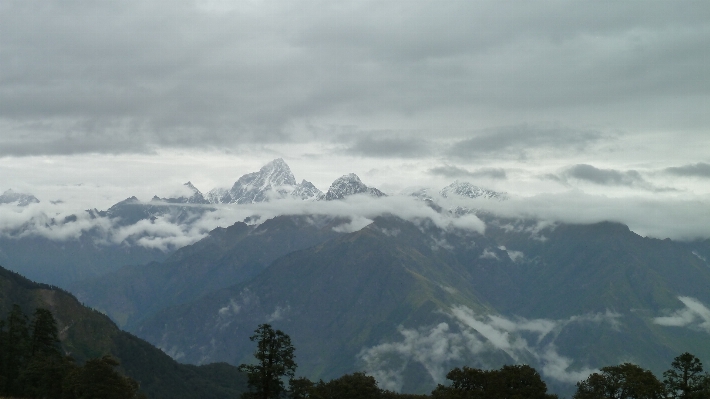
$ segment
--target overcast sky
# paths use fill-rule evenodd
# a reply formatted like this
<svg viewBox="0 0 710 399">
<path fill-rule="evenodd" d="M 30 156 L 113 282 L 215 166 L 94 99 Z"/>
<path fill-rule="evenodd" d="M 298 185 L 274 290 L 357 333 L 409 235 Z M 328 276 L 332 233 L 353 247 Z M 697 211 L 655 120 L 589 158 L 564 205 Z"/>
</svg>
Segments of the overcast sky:
<svg viewBox="0 0 710 399">
<path fill-rule="evenodd" d="M 457 179 L 522 196 L 572 193 L 710 203 L 710 3 L 706 1 L 415 1 L 126 0 L 118 2 L 63 0 L 1 0 L 0 5 L 0 191 L 10 188 L 34 193 L 42 200 L 78 201 L 101 209 L 132 194 L 147 200 L 155 194 L 165 196 L 190 179 L 203 193 L 217 186 L 230 186 L 237 178 L 280 156 L 286 160 L 299 181 L 306 178 L 325 192 L 335 178 L 354 171 L 366 183 L 391 194 L 418 184 L 440 188 Z"/>
</svg>

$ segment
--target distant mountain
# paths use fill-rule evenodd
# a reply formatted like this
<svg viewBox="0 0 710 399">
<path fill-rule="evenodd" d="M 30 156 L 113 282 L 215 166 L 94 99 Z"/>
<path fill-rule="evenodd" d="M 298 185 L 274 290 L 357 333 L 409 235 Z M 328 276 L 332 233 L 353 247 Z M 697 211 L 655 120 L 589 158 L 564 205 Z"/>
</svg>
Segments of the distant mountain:
<svg viewBox="0 0 710 399">
<path fill-rule="evenodd" d="M 214 188 L 207 193 L 206 198 L 208 202 L 212 204 L 231 203 L 233 202 L 229 189 L 223 188 Z"/>
<path fill-rule="evenodd" d="M 147 220 L 152 221 L 160 217 L 165 217 L 169 218 L 176 223 L 183 223 L 213 209 L 207 206 L 201 206 L 211 204 L 193 184 L 188 182 L 183 185 L 191 192 L 191 196 L 183 196 L 171 198 L 161 198 L 157 196 L 153 197 L 150 202 L 143 202 L 134 196 L 126 199 L 115 204 L 105 211 L 91 210 L 89 212 L 97 217 L 106 217 L 115 221 L 120 225 L 125 226 L 132 225 L 142 220 Z"/>
<path fill-rule="evenodd" d="M 50 310 L 57 322 L 62 349 L 80 362 L 106 354 L 110 354 L 120 360 L 122 371 L 140 383 L 141 390 L 150 398 L 233 398 L 246 390 L 246 377 L 234 367 L 224 364 L 213 364 L 199 367 L 179 364 L 161 351 L 142 340 L 132 335 L 119 330 L 107 317 L 82 305 L 69 293 L 50 286 L 35 283 L 17 274 L 0 267 L 0 314 L 5 318 L 13 304 L 19 304 L 26 314 L 31 314 L 36 308 L 40 307 Z"/>
<path fill-rule="evenodd" d="M 535 221 L 495 219 L 488 215 L 486 235 L 462 229 L 443 229 L 425 221 L 414 223 L 391 217 L 381 217 L 360 231 L 335 236 L 314 246 L 280 255 L 263 271 L 236 284 L 152 313 L 133 327 L 134 331 L 179 360 L 196 363 L 224 361 L 237 365 L 249 358 L 251 349 L 244 341 L 256 324 L 269 322 L 289 333 L 299 351 L 299 368 L 310 377 L 327 379 L 358 370 L 368 370 L 387 387 L 412 392 L 426 392 L 443 379 L 446 370 L 458 366 L 498 367 L 505 363 L 528 363 L 537 368 L 554 391 L 569 395 L 575 383 L 595 368 L 631 361 L 660 374 L 677 354 L 688 350 L 704 360 L 710 359 L 710 334 L 702 318 L 710 302 L 710 267 L 702 258 L 709 248 L 703 243 L 693 245 L 640 237 L 619 224 L 537 226 Z M 196 244 L 189 249 L 191 260 L 183 256 L 180 274 L 199 269 L 200 259 L 211 256 Z"/>
<path fill-rule="evenodd" d="M 33 203 L 38 203 L 40 202 L 34 195 L 14 192 L 14 191 L 8 188 L 0 197 L 0 204 L 12 204 L 14 203 L 18 206 L 23 207 Z"/>
<path fill-rule="evenodd" d="M 121 327 L 132 331 L 141 320 L 164 308 L 191 301 L 216 290 L 249 280 L 260 273 L 274 260 L 289 253 L 316 245 L 340 235 L 331 228 L 339 221 L 324 217 L 280 216 L 252 226 L 240 222 L 226 228 L 217 228 L 209 236 L 195 244 L 178 250 L 162 263 L 151 263 L 146 265 L 125 267 L 115 272 L 71 284 L 70 288 L 81 300 L 111 316 Z"/>
<path fill-rule="evenodd" d="M 0 236 L 0 264 L 6 265 L 11 269 L 39 282 L 60 286 L 66 288 L 73 282 L 102 275 L 118 269 L 123 266 L 140 264 L 167 259 L 168 253 L 156 248 L 148 248 L 144 246 L 107 242 L 104 234 L 95 229 L 82 233 L 77 239 L 58 240 L 40 236 Z"/>
<path fill-rule="evenodd" d="M 189 181 L 183 185 L 193 193 L 189 197 L 183 196 L 175 198 L 162 199 L 158 197 L 153 197 L 166 202 L 174 204 L 207 204 L 211 203 L 203 197 L 203 194 Z"/>
<path fill-rule="evenodd" d="M 331 185 L 325 196 L 325 200 L 339 200 L 351 195 L 360 194 L 367 194 L 374 197 L 381 197 L 386 195 L 376 188 L 372 188 L 365 185 L 356 174 L 352 173 L 351 174 L 345 175 L 335 180 Z"/>
<path fill-rule="evenodd" d="M 490 190 L 484 189 L 467 182 L 459 182 L 457 181 L 445 187 L 440 190 L 440 195 L 445 198 L 448 198 L 452 196 L 457 196 L 475 199 L 475 198 L 494 199 L 503 200 L 507 199 L 507 194 Z"/>
<path fill-rule="evenodd" d="M 207 198 L 210 203 L 227 203 L 246 204 L 264 202 L 291 197 L 304 200 L 319 200 L 324 194 L 309 182 L 304 180 L 298 185 L 289 167 L 283 159 L 279 158 L 272 161 L 263 166 L 259 171 L 246 174 L 239 178 L 229 190 L 224 188 L 215 188 L 208 193 Z"/>
<path fill-rule="evenodd" d="M 257 172 L 250 173 L 243 176 L 236 181 L 229 192 L 232 199 L 232 203 L 243 204 L 268 201 L 273 198 L 282 198 L 287 196 L 292 190 L 296 183 L 295 179 L 289 167 L 283 160 L 279 158 L 270 162 L 264 166 Z"/>
<path fill-rule="evenodd" d="M 300 371 L 313 378 L 327 379 L 360 369 L 356 356 L 364 348 L 382 342 L 399 339 L 398 325 L 407 328 L 435 325 L 449 319 L 443 312 L 454 302 L 479 311 L 487 310 L 465 282 L 473 277 L 460 265 L 449 265 L 434 255 L 429 243 L 416 226 L 394 219 L 384 218 L 355 233 L 342 235 L 311 248 L 295 252 L 280 258 L 251 281 L 210 294 L 191 303 L 164 310 L 142 324 L 136 331 L 179 360 L 196 363 L 218 359 L 235 364 L 248 360 L 252 350 L 247 339 L 253 326 L 266 322 L 272 323 L 290 334 L 294 341 Z M 429 379 L 407 381 L 406 390 L 429 390 L 433 381 Z M 513 360 L 501 352 L 491 357 L 501 362 Z M 407 237 L 415 239 L 417 243 L 409 243 Z"/>
<path fill-rule="evenodd" d="M 290 195 L 292 198 L 304 200 L 316 201 L 324 199 L 325 195 L 309 181 L 303 180 L 297 185 L 291 193 Z"/>
</svg>

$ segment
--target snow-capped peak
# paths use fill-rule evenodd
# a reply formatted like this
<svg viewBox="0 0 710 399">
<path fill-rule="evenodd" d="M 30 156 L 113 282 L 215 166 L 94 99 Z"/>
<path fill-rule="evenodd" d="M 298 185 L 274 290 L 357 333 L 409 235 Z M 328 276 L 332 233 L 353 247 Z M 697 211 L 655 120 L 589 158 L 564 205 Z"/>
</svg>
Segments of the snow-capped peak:
<svg viewBox="0 0 710 399">
<path fill-rule="evenodd" d="M 440 193 L 442 197 L 447 198 L 453 195 L 471 198 L 479 198 L 503 200 L 507 199 L 507 194 L 502 192 L 498 192 L 481 188 L 470 183 L 455 181 L 455 182 L 441 189 Z"/>
<path fill-rule="evenodd" d="M 241 176 L 229 191 L 231 202 L 242 204 L 268 201 L 271 199 L 282 198 L 291 193 L 296 185 L 296 181 L 290 169 L 283 159 L 279 158 L 272 161 L 265 165 L 258 171 Z"/>
<path fill-rule="evenodd" d="M 322 200 L 325 196 L 322 191 L 317 188 L 310 182 L 304 179 L 302 182 L 295 186 L 294 190 L 291 193 L 291 197 L 298 199 L 305 200 Z"/>
<path fill-rule="evenodd" d="M 341 176 L 332 183 L 325 197 L 326 200 L 333 200 L 342 199 L 348 196 L 357 194 L 366 193 L 374 197 L 380 197 L 386 195 L 376 188 L 372 188 L 365 185 L 355 173 L 349 173 L 351 174 Z"/>
</svg>

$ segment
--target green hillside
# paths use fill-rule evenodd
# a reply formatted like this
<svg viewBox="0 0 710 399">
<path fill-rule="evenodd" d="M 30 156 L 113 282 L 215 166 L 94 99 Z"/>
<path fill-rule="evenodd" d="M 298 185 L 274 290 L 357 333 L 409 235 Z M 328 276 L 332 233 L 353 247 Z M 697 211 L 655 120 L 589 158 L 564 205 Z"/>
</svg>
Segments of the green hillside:
<svg viewBox="0 0 710 399">
<path fill-rule="evenodd" d="M 81 363 L 89 359 L 110 354 L 119 360 L 121 364 L 120 369 L 128 376 L 139 382 L 141 390 L 150 398 L 234 398 L 246 389 L 246 379 L 235 367 L 224 364 L 213 364 L 199 367 L 179 364 L 168 356 L 145 341 L 118 329 L 109 318 L 98 312 L 84 306 L 72 295 L 55 287 L 35 283 L 15 273 L 0 267 L 0 314 L 7 315 L 13 304 L 18 304 L 25 314 L 30 314 L 37 308 L 44 308 L 50 310 L 56 320 L 63 351 Z"/>
</svg>

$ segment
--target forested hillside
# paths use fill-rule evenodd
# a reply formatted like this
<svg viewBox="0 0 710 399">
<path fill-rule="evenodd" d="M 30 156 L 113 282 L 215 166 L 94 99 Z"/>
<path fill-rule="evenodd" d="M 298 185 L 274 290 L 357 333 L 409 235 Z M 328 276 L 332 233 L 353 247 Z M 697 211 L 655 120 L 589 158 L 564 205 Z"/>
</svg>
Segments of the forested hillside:
<svg viewBox="0 0 710 399">
<path fill-rule="evenodd" d="M 20 314 L 33 315 L 37 309 L 47 309 L 56 321 L 61 353 L 72 357 L 79 366 L 91 359 L 99 359 L 106 355 L 110 355 L 120 363 L 118 370 L 139 383 L 140 390 L 149 398 L 234 398 L 246 389 L 246 378 L 235 367 L 222 363 L 200 366 L 182 365 L 145 341 L 118 329 L 110 319 L 102 314 L 84 306 L 70 294 L 55 287 L 35 283 L 17 274 L 0 267 L 0 314 L 3 318 L 11 313 L 14 305 Z"/>
</svg>

